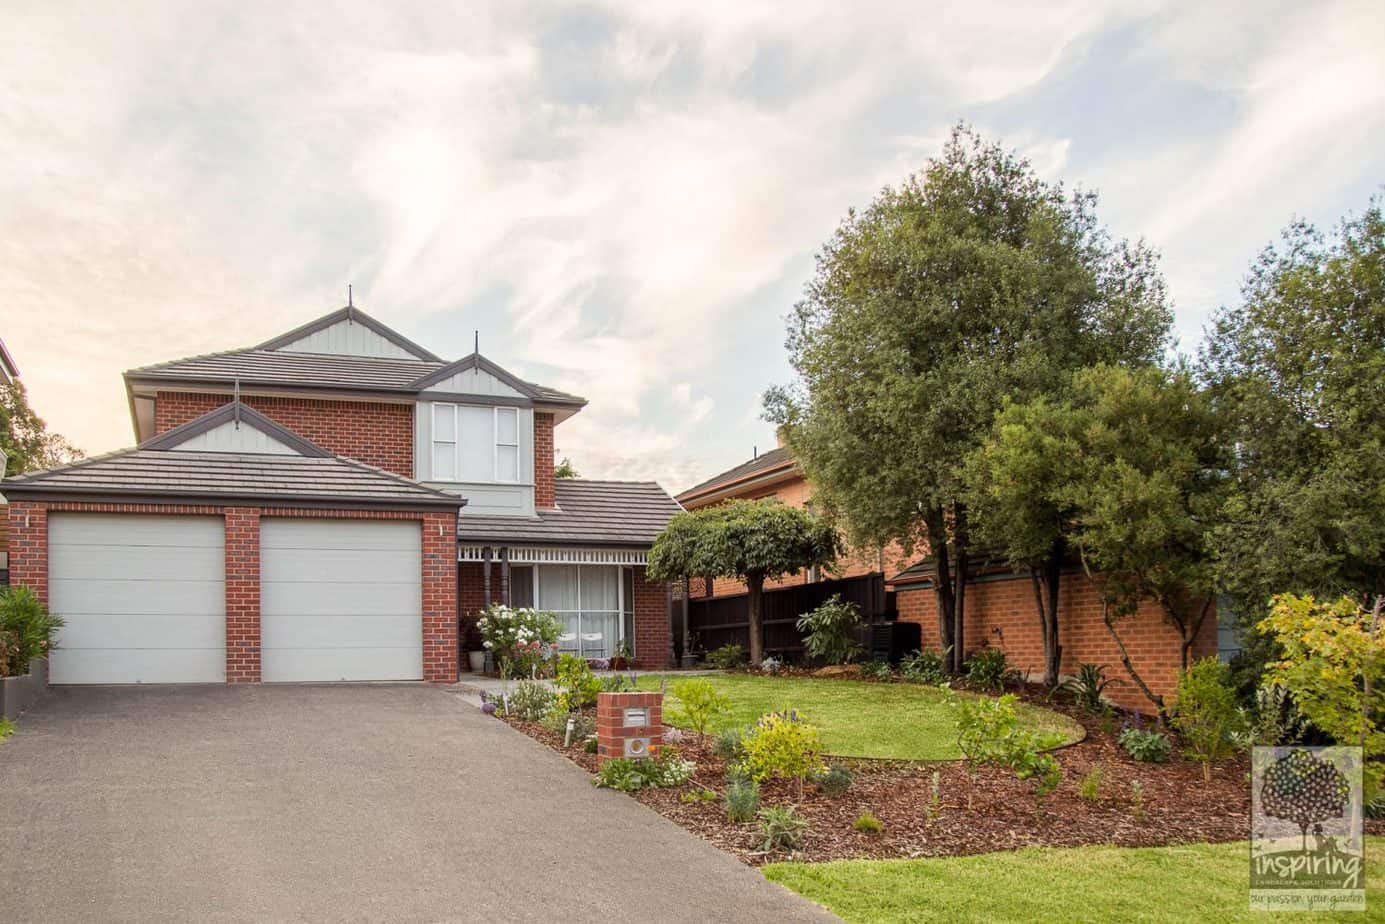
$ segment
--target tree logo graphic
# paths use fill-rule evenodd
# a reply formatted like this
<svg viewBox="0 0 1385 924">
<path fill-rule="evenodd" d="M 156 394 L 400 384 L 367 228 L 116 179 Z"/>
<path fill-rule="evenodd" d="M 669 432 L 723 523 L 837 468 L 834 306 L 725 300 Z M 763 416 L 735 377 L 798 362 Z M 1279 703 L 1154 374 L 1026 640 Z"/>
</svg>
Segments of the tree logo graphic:
<svg viewBox="0 0 1385 924">
<path fill-rule="evenodd" d="M 1345 775 L 1332 762 L 1318 758 L 1305 749 L 1299 748 L 1276 760 L 1264 772 L 1260 804 L 1267 815 L 1296 823 L 1300 828 L 1303 852 L 1309 852 L 1307 837 L 1310 826 L 1329 820 L 1343 817 L 1351 792 L 1351 786 Z"/>
</svg>

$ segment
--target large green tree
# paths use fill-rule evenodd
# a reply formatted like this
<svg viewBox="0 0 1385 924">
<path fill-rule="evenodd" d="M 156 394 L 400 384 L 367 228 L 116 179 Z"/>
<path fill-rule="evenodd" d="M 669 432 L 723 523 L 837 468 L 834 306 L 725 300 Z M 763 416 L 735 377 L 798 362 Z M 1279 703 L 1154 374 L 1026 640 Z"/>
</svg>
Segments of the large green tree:
<svg viewBox="0 0 1385 924">
<path fill-rule="evenodd" d="M 1225 497 L 1227 457 L 1213 410 L 1188 371 L 1102 365 L 1075 372 L 1066 400 L 1039 399 L 1005 408 L 977 458 L 984 473 L 996 480 L 995 494 L 1026 506 L 1013 514 L 1016 528 L 1025 532 L 1013 540 L 1019 548 L 1027 535 L 1039 555 L 1044 541 L 1059 541 L 1072 548 L 1102 593 L 1103 618 L 1133 682 L 1162 710 L 1163 700 L 1150 689 L 1127 653 L 1120 626 L 1146 600 L 1152 600 L 1181 638 L 1181 665 L 1188 667 L 1191 648 L 1214 607 L 1216 583 L 1212 528 Z"/>
<path fill-rule="evenodd" d="M 748 590 L 750 660 L 758 665 L 764 656 L 762 605 L 764 582 L 806 568 L 832 563 L 841 550 L 837 531 L 824 519 L 773 499 L 736 500 L 676 515 L 657 538 L 648 556 L 648 573 L 655 580 L 674 581 L 694 574 L 743 579 Z"/>
<path fill-rule="evenodd" d="M 48 431 L 45 423 L 30 407 L 23 383 L 15 381 L 0 386 L 0 450 L 4 451 L 6 458 L 4 475 L 13 475 L 50 468 L 71 462 L 83 454 L 60 435 Z"/>
<path fill-rule="evenodd" d="M 898 541 L 907 552 L 926 547 L 934 563 L 941 636 L 958 668 L 965 651 L 963 624 L 971 526 L 962 469 L 1007 397 L 1019 401 L 1062 391 L 1074 369 L 1100 362 L 1150 362 L 1163 355 L 1171 318 L 1155 255 L 1142 246 L 1111 240 L 1096 220 L 1094 194 L 1069 192 L 1038 177 L 1027 161 L 959 126 L 939 156 L 897 187 L 885 188 L 864 211 L 851 211 L 819 255 L 816 272 L 790 319 L 787 346 L 799 381 L 792 387 L 771 390 L 766 399 L 768 417 L 781 423 L 821 506 L 843 524 L 853 545 L 871 547 Z"/>
<path fill-rule="evenodd" d="M 1201 372 L 1238 448 L 1232 466 L 1236 488 L 1219 532 L 1223 581 L 1247 626 L 1260 621 L 1275 593 L 1290 592 L 1329 598 L 1349 594 L 1369 609 L 1385 589 L 1385 219 L 1377 196 L 1360 216 L 1346 220 L 1329 236 L 1304 222 L 1295 222 L 1257 259 L 1244 283 L 1241 304 L 1219 311 L 1202 353 Z"/>
</svg>

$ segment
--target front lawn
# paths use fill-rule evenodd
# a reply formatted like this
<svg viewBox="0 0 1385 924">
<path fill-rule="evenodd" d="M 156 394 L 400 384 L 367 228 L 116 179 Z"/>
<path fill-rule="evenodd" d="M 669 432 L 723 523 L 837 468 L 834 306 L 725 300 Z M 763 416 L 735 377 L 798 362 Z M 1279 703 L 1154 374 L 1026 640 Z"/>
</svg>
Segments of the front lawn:
<svg viewBox="0 0 1385 924">
<path fill-rule="evenodd" d="M 728 725 L 749 726 L 767 712 L 791 708 L 820 729 L 827 753 L 835 756 L 930 761 L 960 759 L 953 712 L 945 703 L 945 692 L 935 687 L 912 684 L 769 676 L 740 673 L 697 675 L 711 683 L 730 700 L 732 713 Z M 1065 743 L 1080 740 L 1084 732 L 1078 723 L 1056 712 L 1023 704 L 1019 707 L 1021 720 L 1026 726 L 1063 735 Z M 679 675 L 668 675 L 669 686 L 664 713 L 666 723 L 674 724 L 672 685 Z M 658 689 L 665 675 L 641 675 L 639 689 Z"/>
<path fill-rule="evenodd" d="M 915 860 L 854 860 L 815 864 L 789 863 L 765 866 L 763 874 L 857 924 L 893 922 L 1038 921 L 1089 922 L 1123 921 L 1176 922 L 1195 920 L 1210 922 L 1264 921 L 1273 916 L 1248 910 L 1248 844 L 1242 843 L 1146 848 L 1085 847 L 1061 849 L 1031 848 L 1013 852 Z M 1383 900 L 1378 890 L 1385 884 L 1385 838 L 1367 837 L 1367 908 Z M 1364 920 L 1364 914 L 1293 914 L 1293 920 Z"/>
</svg>

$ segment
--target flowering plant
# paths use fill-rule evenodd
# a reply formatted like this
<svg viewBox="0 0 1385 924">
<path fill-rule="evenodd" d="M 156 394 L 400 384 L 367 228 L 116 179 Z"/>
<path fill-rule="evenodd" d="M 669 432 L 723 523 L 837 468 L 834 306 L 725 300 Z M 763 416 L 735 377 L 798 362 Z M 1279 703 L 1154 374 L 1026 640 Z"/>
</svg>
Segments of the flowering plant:
<svg viewBox="0 0 1385 924">
<path fill-rule="evenodd" d="M 563 622 L 554 613 L 528 608 L 514 608 L 492 603 L 477 620 L 477 627 L 482 636 L 484 648 L 492 652 L 500 668 L 502 676 L 513 678 L 529 678 L 537 675 L 548 659 L 556 655 L 559 637 L 563 629 Z"/>
</svg>

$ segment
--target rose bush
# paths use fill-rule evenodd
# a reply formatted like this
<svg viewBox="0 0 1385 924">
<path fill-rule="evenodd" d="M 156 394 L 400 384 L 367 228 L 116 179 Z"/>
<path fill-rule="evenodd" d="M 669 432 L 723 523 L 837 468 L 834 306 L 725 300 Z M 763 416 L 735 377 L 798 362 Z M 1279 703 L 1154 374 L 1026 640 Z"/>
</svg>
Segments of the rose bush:
<svg viewBox="0 0 1385 924">
<path fill-rule="evenodd" d="M 502 676 L 509 678 L 530 678 L 538 676 L 550 658 L 555 657 L 558 649 L 558 640 L 563 630 L 562 620 L 553 613 L 531 608 L 515 608 L 493 603 L 483 613 L 476 623 L 482 637 L 484 648 L 493 653 Z"/>
</svg>

